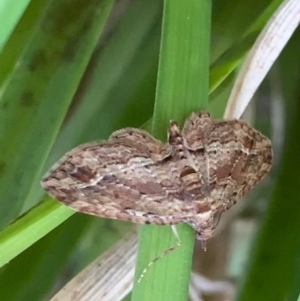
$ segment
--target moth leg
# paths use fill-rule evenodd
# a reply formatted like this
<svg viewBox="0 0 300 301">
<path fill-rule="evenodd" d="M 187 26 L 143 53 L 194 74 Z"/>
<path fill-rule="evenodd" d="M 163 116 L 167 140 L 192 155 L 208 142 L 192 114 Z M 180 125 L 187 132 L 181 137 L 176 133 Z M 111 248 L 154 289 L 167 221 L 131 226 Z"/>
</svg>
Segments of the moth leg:
<svg viewBox="0 0 300 301">
<path fill-rule="evenodd" d="M 181 241 L 180 239 L 175 225 L 171 225 L 172 231 L 176 239 L 176 245 L 167 249 L 159 256 L 155 258 L 150 262 L 149 263 L 143 270 L 138 279 L 137 281 L 139 284 L 145 275 L 149 267 L 154 264 L 154 263 L 168 254 L 172 252 L 177 249 L 177 248 L 181 246 Z"/>
</svg>

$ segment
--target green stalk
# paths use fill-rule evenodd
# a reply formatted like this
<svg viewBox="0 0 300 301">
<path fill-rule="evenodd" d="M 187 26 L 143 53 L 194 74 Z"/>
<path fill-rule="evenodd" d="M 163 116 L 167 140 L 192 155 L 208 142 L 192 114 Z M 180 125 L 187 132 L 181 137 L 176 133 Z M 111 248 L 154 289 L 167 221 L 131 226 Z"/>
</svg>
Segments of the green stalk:
<svg viewBox="0 0 300 301">
<path fill-rule="evenodd" d="M 169 121 L 173 119 L 182 124 L 183 120 L 193 111 L 199 111 L 207 106 L 209 58 L 211 1 L 206 0 L 165 0 L 164 5 L 163 24 L 157 86 L 156 97 L 152 127 L 152 134 L 159 139 L 165 140 Z M 194 231 L 187 225 L 181 225 L 177 227 L 182 244 L 180 248 L 161 259 L 148 269 L 142 281 L 134 285 L 132 296 L 132 300 L 151 300 L 176 301 L 187 299 L 194 241 Z M 143 269 L 155 258 L 168 248 L 175 245 L 176 241 L 170 227 L 154 226 L 154 225 L 141 227 L 135 281 L 139 278 Z"/>
</svg>

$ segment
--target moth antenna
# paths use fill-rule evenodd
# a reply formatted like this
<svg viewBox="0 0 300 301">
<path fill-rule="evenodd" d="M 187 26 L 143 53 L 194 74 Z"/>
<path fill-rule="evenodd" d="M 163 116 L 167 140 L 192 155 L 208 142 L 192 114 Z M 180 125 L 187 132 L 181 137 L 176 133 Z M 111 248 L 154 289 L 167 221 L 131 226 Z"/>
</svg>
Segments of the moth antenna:
<svg viewBox="0 0 300 301">
<path fill-rule="evenodd" d="M 181 241 L 179 236 L 175 225 L 171 225 L 172 231 L 176 239 L 176 245 L 172 247 L 171 247 L 166 250 L 159 256 L 152 260 L 144 269 L 140 275 L 137 281 L 139 284 L 145 275 L 149 267 L 151 266 L 157 261 L 175 250 L 179 247 L 181 246 Z"/>
</svg>

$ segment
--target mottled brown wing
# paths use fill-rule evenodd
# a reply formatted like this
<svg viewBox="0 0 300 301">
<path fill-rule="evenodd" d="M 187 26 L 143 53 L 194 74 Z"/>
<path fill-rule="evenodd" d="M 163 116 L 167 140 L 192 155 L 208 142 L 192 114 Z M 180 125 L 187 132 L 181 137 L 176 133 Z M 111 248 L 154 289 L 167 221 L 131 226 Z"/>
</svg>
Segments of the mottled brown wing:
<svg viewBox="0 0 300 301">
<path fill-rule="evenodd" d="M 272 152 L 270 140 L 261 134 L 246 123 L 238 120 L 220 121 L 213 121 L 208 113 L 203 112 L 198 114 L 194 113 L 186 120 L 182 133 L 186 141 L 187 146 L 190 150 L 198 170 L 201 175 L 203 201 L 210 203 L 211 209 L 215 212 L 225 211 L 235 204 L 241 198 L 267 174 L 271 166 L 272 160 Z"/>
<path fill-rule="evenodd" d="M 177 202 L 179 207 L 182 202 L 174 197 L 174 192 L 178 192 L 180 183 L 177 174 L 170 174 L 168 170 L 160 166 L 161 161 L 169 157 L 171 152 L 168 146 L 156 140 L 144 131 L 129 128 L 114 132 L 107 142 L 85 144 L 74 149 L 65 155 L 44 177 L 41 183 L 50 195 L 67 205 L 82 212 L 99 216 L 133 221 L 139 223 L 149 222 L 149 216 L 153 215 L 152 223 L 173 223 L 163 218 L 169 207 Z M 168 214 L 172 217 L 172 211 Z"/>
<path fill-rule="evenodd" d="M 226 121 L 216 122 L 209 136 L 207 147 L 209 172 L 209 183 L 211 187 L 211 195 L 212 199 L 217 199 L 222 201 L 221 206 L 224 211 L 228 209 L 244 196 L 247 192 L 263 179 L 270 169 L 272 161 L 272 152 L 270 140 L 244 122 L 236 119 L 231 121 Z"/>
<path fill-rule="evenodd" d="M 182 131 L 182 135 L 187 143 L 187 147 L 192 150 L 196 150 L 203 149 L 204 145 L 206 145 L 208 141 L 210 132 L 214 126 L 214 122 L 210 116 L 210 114 L 206 112 L 202 112 L 198 113 L 192 113 L 186 120 L 183 127 Z"/>
</svg>

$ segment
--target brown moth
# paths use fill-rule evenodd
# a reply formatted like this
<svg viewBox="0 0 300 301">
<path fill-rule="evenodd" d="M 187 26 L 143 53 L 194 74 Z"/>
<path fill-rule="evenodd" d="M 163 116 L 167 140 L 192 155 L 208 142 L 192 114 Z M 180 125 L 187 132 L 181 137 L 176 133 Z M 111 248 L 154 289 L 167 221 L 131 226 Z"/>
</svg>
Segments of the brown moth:
<svg viewBox="0 0 300 301">
<path fill-rule="evenodd" d="M 175 121 L 170 121 L 167 143 L 160 142 L 144 131 L 133 128 L 124 128 L 113 133 L 107 141 L 89 143 L 76 147 L 60 159 L 42 179 L 41 184 L 51 196 L 78 211 L 102 217 L 134 222 L 140 224 L 171 225 L 182 223 L 187 223 L 195 229 L 197 237 L 203 243 L 212 236 L 216 217 L 231 207 L 259 182 L 263 179 L 270 169 L 272 161 L 272 150 L 270 140 L 241 120 L 214 121 L 207 112 L 191 113 L 181 131 Z"/>
</svg>

